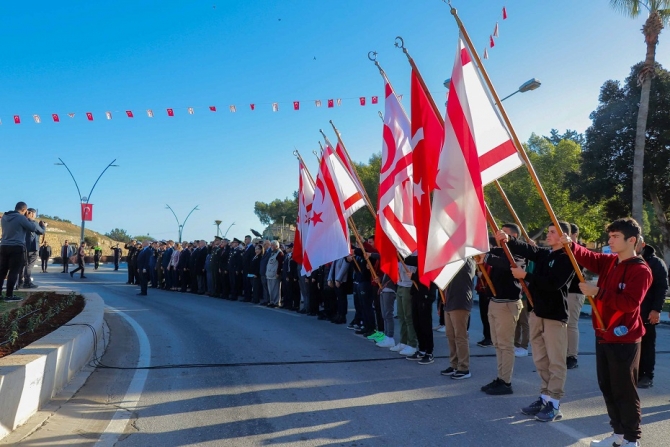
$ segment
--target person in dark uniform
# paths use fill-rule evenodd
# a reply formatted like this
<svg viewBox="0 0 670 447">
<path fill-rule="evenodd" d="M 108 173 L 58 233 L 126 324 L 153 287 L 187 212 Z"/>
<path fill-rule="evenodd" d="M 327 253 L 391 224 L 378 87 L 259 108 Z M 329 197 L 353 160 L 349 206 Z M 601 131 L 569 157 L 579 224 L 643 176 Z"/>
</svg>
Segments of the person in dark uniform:
<svg viewBox="0 0 670 447">
<path fill-rule="evenodd" d="M 234 301 L 238 299 L 238 292 L 240 283 L 242 266 L 242 252 L 239 248 L 240 240 L 236 238 L 231 241 L 231 246 L 227 269 L 229 278 L 229 295 L 227 298 Z"/>
<path fill-rule="evenodd" d="M 39 252 L 39 256 L 41 260 L 41 264 L 42 272 L 47 273 L 48 261 L 50 259 L 52 252 L 51 248 L 47 242 L 45 241 L 41 246 Z"/>
<path fill-rule="evenodd" d="M 220 249 L 219 272 L 219 279 L 220 289 L 216 292 L 223 298 L 228 299 L 230 292 L 230 280 L 228 272 L 229 272 L 228 267 L 229 259 L 231 255 L 231 250 L 230 243 L 229 239 L 225 238 L 221 241 Z"/>
<path fill-rule="evenodd" d="M 114 270 L 118 272 L 120 259 L 122 255 L 122 251 L 117 242 L 116 246 L 112 248 L 113 255 L 114 269 Z"/>
<path fill-rule="evenodd" d="M 81 242 L 80 246 L 77 253 L 77 259 L 78 267 L 69 274 L 72 278 L 76 272 L 81 271 L 80 275 L 80 279 L 85 279 L 84 273 L 85 269 L 85 252 L 86 244 L 85 242 Z"/>
<path fill-rule="evenodd" d="M 190 260 L 191 256 L 192 244 L 184 243 L 184 247 L 180 253 L 179 260 L 177 266 L 177 270 L 180 277 L 180 281 L 181 287 L 180 292 L 185 293 L 190 282 Z"/>
<path fill-rule="evenodd" d="M 197 258 L 200 250 L 198 244 L 199 246 L 199 241 L 195 240 L 192 247 L 191 254 L 189 261 L 190 278 L 189 285 L 190 293 L 198 293 L 198 288 L 197 277 L 198 275 L 196 263 L 197 263 Z"/>
<path fill-rule="evenodd" d="M 207 280 L 205 265 L 206 260 L 208 252 L 205 240 L 199 240 L 199 248 L 197 252 L 196 259 L 196 263 L 197 289 L 197 293 L 200 295 L 206 294 Z"/>
<path fill-rule="evenodd" d="M 94 270 L 98 270 L 100 261 L 102 254 L 102 250 L 99 246 L 95 245 L 97 246 L 93 247 L 94 253 Z"/>
<path fill-rule="evenodd" d="M 131 242 L 124 245 L 124 249 L 128 250 L 127 259 L 128 269 L 127 267 L 128 275 L 128 279 L 127 284 L 135 284 L 135 279 L 136 267 L 135 262 L 136 258 L 135 254 L 137 249 L 135 240 L 131 240 Z"/>
<path fill-rule="evenodd" d="M 149 263 L 150 259 L 153 255 L 153 250 L 148 241 L 142 241 L 141 250 L 136 250 L 137 256 L 136 262 L 137 272 L 139 276 L 140 292 L 138 295 L 145 296 L 147 295 L 148 282 L 150 274 L 150 265 Z"/>
<path fill-rule="evenodd" d="M 211 282 L 212 288 L 207 292 L 210 296 L 214 297 L 218 296 L 220 288 L 220 277 L 219 273 L 221 257 L 221 243 L 223 239 L 218 235 L 214 237 L 214 243 L 212 247 L 208 272 L 208 279 L 209 277 Z"/>
<path fill-rule="evenodd" d="M 251 236 L 247 235 L 244 240 L 245 248 L 242 257 L 242 285 L 244 297 L 244 302 L 250 302 L 252 298 L 253 283 L 252 279 L 249 275 L 252 261 L 255 256 L 255 246 L 252 242 Z"/>
</svg>

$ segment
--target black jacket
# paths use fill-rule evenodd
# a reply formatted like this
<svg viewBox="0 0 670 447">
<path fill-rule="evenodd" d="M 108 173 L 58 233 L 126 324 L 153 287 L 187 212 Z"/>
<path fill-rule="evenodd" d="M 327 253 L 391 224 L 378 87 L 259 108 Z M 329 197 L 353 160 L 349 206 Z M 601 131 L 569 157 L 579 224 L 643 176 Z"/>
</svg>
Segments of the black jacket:
<svg viewBox="0 0 670 447">
<path fill-rule="evenodd" d="M 180 253 L 179 258 L 177 265 L 177 269 L 181 270 L 184 269 L 188 269 L 189 267 L 190 260 L 191 254 L 190 250 L 188 248 L 184 248 Z"/>
<path fill-rule="evenodd" d="M 525 278 L 533 300 L 533 310 L 538 317 L 557 321 L 568 322 L 567 294 L 569 286 L 575 273 L 568 255 L 564 249 L 553 251 L 549 248 L 532 246 L 511 236 L 508 245 L 513 254 L 520 256 L 535 263 L 534 273 L 527 273 Z"/>
<path fill-rule="evenodd" d="M 254 256 L 250 264 L 249 273 L 254 275 L 257 277 L 261 277 L 260 268 L 262 255 L 256 255 L 254 252 Z"/>
<path fill-rule="evenodd" d="M 463 266 L 451 280 L 448 285 L 446 291 L 446 303 L 444 309 L 445 311 L 462 310 L 470 311 L 472 309 L 474 285 L 474 279 L 476 267 L 475 261 L 471 258 L 467 258 Z"/>
<path fill-rule="evenodd" d="M 411 287 L 411 294 L 412 298 L 419 298 L 428 300 L 431 302 L 435 301 L 437 294 L 437 288 L 432 282 L 430 287 L 425 286 L 424 284 L 420 282 L 418 273 L 418 269 L 412 273 L 412 280 L 417 287 Z M 406 266 L 411 266 L 418 267 L 418 258 L 414 255 L 409 256 L 404 259 Z"/>
<path fill-rule="evenodd" d="M 39 255 L 40 259 L 48 259 L 50 258 L 52 253 L 51 248 L 50 246 L 41 246 L 39 250 Z"/>
<path fill-rule="evenodd" d="M 251 263 L 255 256 L 255 248 L 253 244 L 249 244 L 243 253 L 242 260 L 242 265 L 243 273 L 246 274 L 250 273 Z"/>
<path fill-rule="evenodd" d="M 196 257 L 195 265 L 195 269 L 197 274 L 202 274 L 205 267 L 206 260 L 208 253 L 207 247 L 201 247 L 197 251 L 193 253 Z"/>
<path fill-rule="evenodd" d="M 661 313 L 665 298 L 668 288 L 668 270 L 663 260 L 655 255 L 655 250 L 651 245 L 646 245 L 643 249 L 641 255 L 647 263 L 652 273 L 653 281 L 644 298 L 641 305 L 640 312 L 643 322 L 648 324 L 649 320 L 649 314 L 651 310 L 655 310 Z"/>
<path fill-rule="evenodd" d="M 484 262 L 491 267 L 490 276 L 491 281 L 496 292 L 496 296 L 491 298 L 496 302 L 506 301 L 510 302 L 520 300 L 522 291 L 519 281 L 514 278 L 510 270 L 510 263 L 502 248 L 494 247 L 487 255 Z M 517 266 L 524 268 L 525 264 L 525 259 L 517 256 L 514 258 Z"/>
</svg>

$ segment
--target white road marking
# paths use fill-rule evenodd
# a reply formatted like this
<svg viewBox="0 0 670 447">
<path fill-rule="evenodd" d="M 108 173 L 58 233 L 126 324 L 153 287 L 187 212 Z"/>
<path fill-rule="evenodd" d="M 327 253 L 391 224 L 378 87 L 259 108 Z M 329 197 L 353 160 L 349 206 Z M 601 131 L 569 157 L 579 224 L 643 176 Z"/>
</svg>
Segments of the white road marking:
<svg viewBox="0 0 670 447">
<path fill-rule="evenodd" d="M 570 427 L 563 422 L 560 421 L 556 422 L 551 422 L 547 423 L 550 427 L 555 429 L 566 435 L 571 437 L 577 441 L 579 445 L 584 445 L 588 446 L 593 438 Z"/>
<path fill-rule="evenodd" d="M 116 411 L 108 425 L 102 433 L 95 447 L 112 447 L 119 439 L 123 434 L 133 412 L 138 403 L 145 385 L 146 379 L 148 375 L 148 370 L 144 369 L 137 369 L 130 383 L 119 409 Z M 139 355 L 137 367 L 141 367 L 150 366 L 151 352 L 151 348 L 147 335 L 140 325 L 132 318 L 125 313 L 110 306 L 105 306 L 110 310 L 125 319 L 135 332 L 138 338 L 139 346 Z"/>
</svg>

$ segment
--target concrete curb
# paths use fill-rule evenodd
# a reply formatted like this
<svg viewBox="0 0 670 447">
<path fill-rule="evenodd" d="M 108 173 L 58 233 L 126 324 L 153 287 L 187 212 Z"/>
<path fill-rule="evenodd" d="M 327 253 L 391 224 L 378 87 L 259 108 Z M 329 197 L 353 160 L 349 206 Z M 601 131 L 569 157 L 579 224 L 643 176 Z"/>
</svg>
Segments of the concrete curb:
<svg viewBox="0 0 670 447">
<path fill-rule="evenodd" d="M 69 326 L 64 326 L 15 353 L 0 359 L 0 440 L 26 421 L 60 392 L 81 369 L 91 360 L 95 343 L 92 330 L 86 325 L 91 325 L 95 330 L 98 337 L 97 343 L 102 343 L 104 310 L 104 302 L 98 294 L 84 294 L 86 305 L 82 312 L 69 322 Z"/>
</svg>

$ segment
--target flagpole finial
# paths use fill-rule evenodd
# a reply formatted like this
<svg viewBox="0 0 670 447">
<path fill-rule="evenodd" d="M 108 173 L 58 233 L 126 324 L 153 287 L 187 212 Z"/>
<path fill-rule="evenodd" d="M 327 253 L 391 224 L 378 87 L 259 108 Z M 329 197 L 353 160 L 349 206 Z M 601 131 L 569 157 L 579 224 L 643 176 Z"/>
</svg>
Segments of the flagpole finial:
<svg viewBox="0 0 670 447">
<path fill-rule="evenodd" d="M 394 47 L 399 48 L 406 52 L 406 49 L 404 45 L 404 41 L 402 37 L 401 36 L 397 36 L 395 39 Z"/>
<path fill-rule="evenodd" d="M 380 111 L 378 111 L 378 114 L 381 120 L 384 122 L 384 118 L 382 112 Z"/>
<path fill-rule="evenodd" d="M 450 11 L 452 15 L 457 15 L 457 11 L 454 7 L 451 2 L 451 0 L 442 0 L 450 7 Z"/>
<path fill-rule="evenodd" d="M 368 53 L 368 59 L 371 61 L 376 62 L 377 60 L 377 54 L 379 54 L 375 51 L 371 51 L 369 52 Z"/>
</svg>

